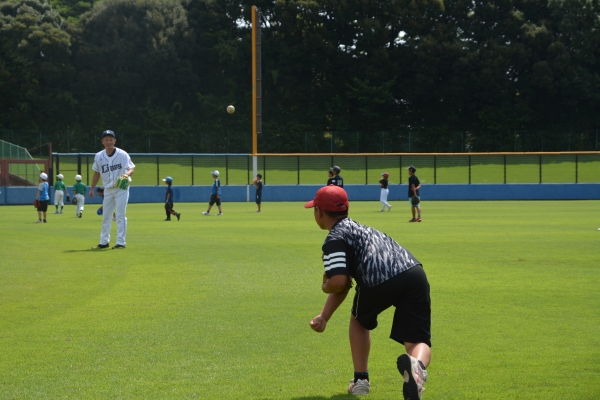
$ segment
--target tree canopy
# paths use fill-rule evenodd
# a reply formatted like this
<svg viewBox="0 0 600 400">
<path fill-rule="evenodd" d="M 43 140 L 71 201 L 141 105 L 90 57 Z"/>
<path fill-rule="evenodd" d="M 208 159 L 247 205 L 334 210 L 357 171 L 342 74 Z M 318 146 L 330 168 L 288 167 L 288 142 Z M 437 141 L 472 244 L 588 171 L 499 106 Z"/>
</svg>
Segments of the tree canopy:
<svg viewBox="0 0 600 400">
<path fill-rule="evenodd" d="M 253 3 L 261 9 L 263 133 L 259 139 L 259 152 L 320 151 L 335 135 L 337 151 L 380 151 L 379 140 L 385 134 L 388 151 L 406 151 L 407 135 L 413 135 L 413 151 L 498 151 L 514 149 L 518 137 L 520 149 L 539 150 L 535 135 L 515 135 L 516 131 L 546 132 L 545 150 L 567 150 L 561 132 L 573 132 L 572 149 L 589 149 L 599 126 L 600 90 L 600 0 L 419 0 L 276 0 Z M 247 152 L 251 150 L 252 93 L 251 70 L 251 4 L 220 0 L 106 0 L 86 2 L 67 0 L 20 0 L 0 2 L 0 128 L 4 130 L 30 130 L 47 132 L 58 151 L 95 151 L 99 133 L 112 128 L 128 151 L 195 152 Z M 237 108 L 232 116 L 224 111 L 229 103 Z"/>
</svg>

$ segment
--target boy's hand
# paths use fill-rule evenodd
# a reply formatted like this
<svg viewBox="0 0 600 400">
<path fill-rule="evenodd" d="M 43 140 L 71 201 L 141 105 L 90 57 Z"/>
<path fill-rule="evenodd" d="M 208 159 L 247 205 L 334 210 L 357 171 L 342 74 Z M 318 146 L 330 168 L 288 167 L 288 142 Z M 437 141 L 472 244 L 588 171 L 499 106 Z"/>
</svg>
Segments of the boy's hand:
<svg viewBox="0 0 600 400">
<path fill-rule="evenodd" d="M 318 315 L 311 320 L 309 324 L 314 331 L 320 333 L 324 331 L 326 327 L 327 323 L 327 321 L 320 315 Z"/>
</svg>

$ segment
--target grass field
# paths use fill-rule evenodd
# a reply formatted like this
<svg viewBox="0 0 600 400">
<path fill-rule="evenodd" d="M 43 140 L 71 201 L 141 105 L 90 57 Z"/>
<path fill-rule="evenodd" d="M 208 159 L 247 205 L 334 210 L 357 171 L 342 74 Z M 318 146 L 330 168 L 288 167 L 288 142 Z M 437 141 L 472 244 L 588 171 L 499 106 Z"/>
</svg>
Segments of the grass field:
<svg viewBox="0 0 600 400">
<path fill-rule="evenodd" d="M 2 206 L 0 212 L 0 399 L 271 399 L 316 400 L 352 398 L 344 393 L 353 372 L 347 335 L 351 296 L 340 308 L 321 335 L 310 330 L 308 322 L 322 307 L 320 246 L 327 232 L 319 230 L 302 203 L 264 203 L 260 215 L 252 203 L 223 203 L 224 217 L 202 217 L 206 204 L 185 203 L 174 208 L 182 214 L 181 221 L 164 222 L 163 204 L 130 204 L 128 237 L 126 250 L 90 250 L 98 242 L 101 222 L 92 205 L 87 207 L 83 219 L 76 219 L 71 205 L 63 215 L 48 215 L 48 224 L 34 224 L 38 216 L 32 206 Z M 411 251 L 423 263 L 432 287 L 433 317 L 433 358 L 423 399 L 598 399 L 600 392 L 600 203 L 595 201 L 544 202 L 424 202 L 422 223 L 409 224 L 408 204 L 396 202 L 392 213 L 379 213 L 379 202 L 351 202 L 351 217 L 386 232 Z M 394 363 L 403 348 L 388 338 L 393 310 L 386 310 L 374 331 L 370 365 L 372 389 L 369 399 L 402 399 L 400 378 Z"/>
</svg>

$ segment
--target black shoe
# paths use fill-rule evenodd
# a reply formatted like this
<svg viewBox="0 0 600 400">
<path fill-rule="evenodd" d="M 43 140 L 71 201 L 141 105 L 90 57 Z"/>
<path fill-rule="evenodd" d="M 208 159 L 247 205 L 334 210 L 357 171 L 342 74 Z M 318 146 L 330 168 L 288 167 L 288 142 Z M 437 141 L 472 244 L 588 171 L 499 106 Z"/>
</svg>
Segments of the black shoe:
<svg viewBox="0 0 600 400">
<path fill-rule="evenodd" d="M 118 244 L 113 247 L 111 248 L 114 249 L 123 249 L 127 248 L 123 245 Z"/>
<path fill-rule="evenodd" d="M 47 223 L 47 222 L 44 218 L 43 223 Z"/>
<path fill-rule="evenodd" d="M 171 219 L 169 218 L 167 218 L 163 221 L 171 221 Z"/>
<path fill-rule="evenodd" d="M 109 246 L 108 242 L 107 244 L 99 244 L 93 248 L 99 249 L 102 249 L 110 247 Z"/>
<path fill-rule="evenodd" d="M 176 215 L 178 222 L 180 219 L 180 215 L 182 214 L 178 213 Z"/>
</svg>

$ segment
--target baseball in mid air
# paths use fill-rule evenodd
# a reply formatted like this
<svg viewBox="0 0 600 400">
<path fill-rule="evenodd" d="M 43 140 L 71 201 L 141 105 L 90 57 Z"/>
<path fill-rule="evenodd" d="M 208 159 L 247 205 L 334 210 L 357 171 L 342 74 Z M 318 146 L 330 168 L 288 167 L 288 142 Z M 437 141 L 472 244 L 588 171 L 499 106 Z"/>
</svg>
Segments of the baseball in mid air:
<svg viewBox="0 0 600 400">
<path fill-rule="evenodd" d="M 233 114 L 235 111 L 235 107 L 232 105 L 228 105 L 226 109 L 229 114 Z"/>
</svg>

